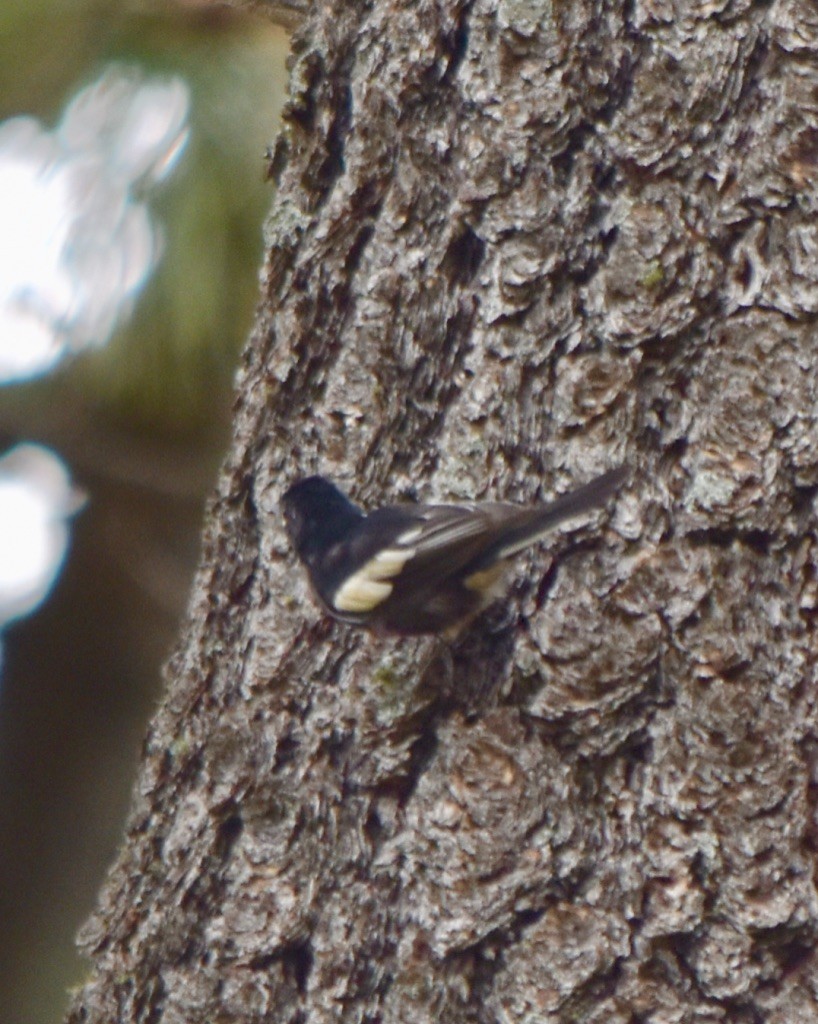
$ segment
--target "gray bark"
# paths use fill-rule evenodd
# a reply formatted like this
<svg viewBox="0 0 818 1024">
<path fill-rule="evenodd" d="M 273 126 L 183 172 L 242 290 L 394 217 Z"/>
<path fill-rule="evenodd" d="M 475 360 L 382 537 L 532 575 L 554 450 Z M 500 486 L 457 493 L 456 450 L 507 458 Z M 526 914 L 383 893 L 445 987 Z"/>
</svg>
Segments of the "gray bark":
<svg viewBox="0 0 818 1024">
<path fill-rule="evenodd" d="M 807 2 L 619 3 L 426 0 L 317 6 L 294 42 L 292 93 L 273 165 L 280 185 L 269 227 L 263 306 L 239 378 L 234 444 L 210 515 L 188 623 L 148 736 L 126 840 L 82 938 L 94 970 L 68 1016 L 71 1022 L 575 1021 L 590 1022 L 818 1021 L 816 860 L 815 497 L 818 482 L 816 216 L 818 154 L 818 16 Z M 637 473 L 612 515 L 598 513 L 522 561 L 504 609 L 494 609 L 447 653 L 439 642 L 378 640 L 320 619 L 283 537 L 276 501 L 293 477 L 320 469 L 366 504 L 402 496 L 526 499 L 563 490 L 627 458 Z"/>
</svg>

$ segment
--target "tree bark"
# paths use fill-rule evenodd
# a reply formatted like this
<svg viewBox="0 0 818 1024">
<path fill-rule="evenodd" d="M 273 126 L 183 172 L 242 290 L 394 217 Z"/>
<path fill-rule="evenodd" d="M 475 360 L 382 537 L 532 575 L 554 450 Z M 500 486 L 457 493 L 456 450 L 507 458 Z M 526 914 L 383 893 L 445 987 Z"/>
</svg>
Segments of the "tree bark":
<svg viewBox="0 0 818 1024">
<path fill-rule="evenodd" d="M 291 96 L 272 166 L 280 187 L 268 228 L 263 304 L 240 371 L 234 441 L 206 527 L 203 557 L 182 642 L 168 669 L 168 693 L 150 728 L 125 843 L 82 938 L 94 971 L 69 1012 L 70 1022 L 534 1022 L 818 1022 L 816 859 L 816 574 L 818 226 L 818 16 L 807 2 L 623 3 L 428 0 L 350 4 L 317 4 L 294 42 Z M 366 505 L 402 497 L 531 499 L 560 492 L 625 459 L 637 470 L 612 514 L 596 513 L 522 560 L 509 596 L 449 650 L 438 640 L 379 640 L 320 618 L 286 543 L 276 503 L 294 477 L 321 470 Z"/>
</svg>

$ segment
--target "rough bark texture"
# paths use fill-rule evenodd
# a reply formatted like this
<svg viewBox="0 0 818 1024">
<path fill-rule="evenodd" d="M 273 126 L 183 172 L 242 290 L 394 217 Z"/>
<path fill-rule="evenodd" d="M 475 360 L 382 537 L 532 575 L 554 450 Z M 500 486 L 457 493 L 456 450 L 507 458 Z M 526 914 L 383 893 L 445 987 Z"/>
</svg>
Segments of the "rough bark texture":
<svg viewBox="0 0 818 1024">
<path fill-rule="evenodd" d="M 807 1 L 709 3 L 488 0 L 326 4 L 313 13 L 295 42 L 290 103 L 273 165 L 281 186 L 269 226 L 264 307 L 240 376 L 235 443 L 214 504 L 184 643 L 171 665 L 168 695 L 151 726 L 126 841 L 83 938 L 94 972 L 70 1013 L 71 1022 L 575 1021 L 818 1022 L 815 780 L 817 389 L 818 15 Z M 366 503 L 402 495 L 525 498 L 559 491 L 627 458 L 638 472 L 611 516 L 600 513 L 522 561 L 506 612 L 495 611 L 447 654 L 436 641 L 378 641 L 319 619 L 286 545 L 275 506 L 292 477 L 321 468 Z"/>
</svg>

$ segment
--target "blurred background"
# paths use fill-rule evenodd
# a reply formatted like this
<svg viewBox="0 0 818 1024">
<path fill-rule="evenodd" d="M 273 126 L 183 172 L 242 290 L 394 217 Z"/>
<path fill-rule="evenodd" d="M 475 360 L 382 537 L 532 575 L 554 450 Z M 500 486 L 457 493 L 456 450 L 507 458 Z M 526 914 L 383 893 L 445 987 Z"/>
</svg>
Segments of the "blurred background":
<svg viewBox="0 0 818 1024">
<path fill-rule="evenodd" d="M 89 912 L 121 833 L 146 722 L 161 692 L 161 667 L 172 646 L 196 562 L 202 511 L 229 439 L 232 378 L 257 300 L 262 224 L 273 197 L 265 176 L 265 149 L 274 140 L 285 84 L 286 35 L 261 17 L 191 0 L 6 0 L 0 8 L 0 922 L 0 1022 L 46 1024 L 62 1019 L 69 987 L 81 982 L 87 968 L 74 951 L 74 933 Z"/>
</svg>

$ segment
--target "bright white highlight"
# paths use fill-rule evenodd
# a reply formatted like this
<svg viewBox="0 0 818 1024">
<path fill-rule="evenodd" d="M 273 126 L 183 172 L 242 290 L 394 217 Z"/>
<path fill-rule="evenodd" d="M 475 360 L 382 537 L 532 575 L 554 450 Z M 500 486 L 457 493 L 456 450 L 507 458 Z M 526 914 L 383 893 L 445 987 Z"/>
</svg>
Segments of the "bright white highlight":
<svg viewBox="0 0 818 1024">
<path fill-rule="evenodd" d="M 0 124 L 0 329 L 0 384 L 48 372 L 63 356 L 89 346 L 105 344 L 116 325 L 129 314 L 136 295 L 159 260 L 162 240 L 145 204 L 134 197 L 137 189 L 143 192 L 169 173 L 186 143 L 189 96 L 186 84 L 178 78 L 165 82 L 146 82 L 135 72 L 112 65 L 97 82 L 77 93 L 54 132 L 47 131 L 34 118 L 18 117 Z"/>
<path fill-rule="evenodd" d="M 9 621 L 30 614 L 48 594 L 62 568 L 69 541 L 69 520 L 84 504 L 84 495 L 72 485 L 65 464 L 53 453 L 38 444 L 20 444 L 0 459 L 0 629 Z"/>
</svg>

